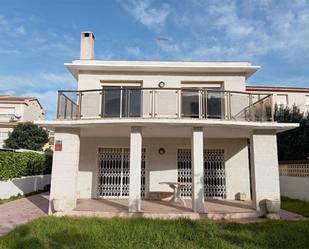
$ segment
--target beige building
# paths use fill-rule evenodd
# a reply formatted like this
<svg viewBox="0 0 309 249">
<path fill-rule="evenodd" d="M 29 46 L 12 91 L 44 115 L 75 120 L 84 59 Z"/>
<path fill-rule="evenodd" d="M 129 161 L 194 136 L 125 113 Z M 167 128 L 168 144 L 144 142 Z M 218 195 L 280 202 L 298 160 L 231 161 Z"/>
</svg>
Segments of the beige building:
<svg viewBox="0 0 309 249">
<path fill-rule="evenodd" d="M 279 106 L 292 108 L 295 104 L 300 110 L 300 111 L 305 113 L 305 114 L 309 112 L 309 88 L 305 88 L 285 87 L 280 87 L 260 86 L 247 86 L 246 89 L 248 92 L 265 94 L 269 93 L 273 94 L 274 104 L 276 104 Z"/>
<path fill-rule="evenodd" d="M 196 214 L 205 214 L 211 217 L 211 212 L 233 218 L 237 212 L 242 217 L 265 214 L 266 210 L 266 199 L 275 204 L 280 203 L 279 181 L 276 136 L 278 132 L 296 128 L 297 124 L 276 123 L 272 120 L 274 112 L 272 95 L 268 93 L 257 93 L 249 94 L 246 90 L 246 80 L 260 68 L 247 62 L 173 62 L 151 61 L 112 61 L 94 60 L 94 35 L 90 32 L 82 32 L 81 37 L 81 59 L 64 64 L 77 81 L 77 89 L 58 92 L 57 120 L 36 121 L 39 125 L 55 130 L 55 141 L 50 200 L 50 213 L 67 214 L 80 213 L 97 215 L 112 210 L 117 213 L 127 212 L 131 213 L 140 212 L 149 214 L 149 203 L 154 204 L 152 211 L 159 215 L 169 202 L 158 203 L 153 200 L 172 191 L 171 187 L 177 190 L 174 197 L 189 203 L 189 211 Z M 179 208 L 168 209 L 182 214 Z M 240 209 L 247 205 L 248 209 L 242 213 Z M 217 207 L 211 211 L 215 199 Z M 90 205 L 81 206 L 84 202 Z"/>
<path fill-rule="evenodd" d="M 38 120 L 42 120 L 44 117 L 44 111 L 38 99 L 34 97 L 18 97 L 14 96 L 2 95 L 0 98 L 0 148 L 2 148 L 4 144 L 4 140 L 8 138 L 9 132 L 11 132 L 16 125 L 20 122 L 24 122 Z"/>
</svg>

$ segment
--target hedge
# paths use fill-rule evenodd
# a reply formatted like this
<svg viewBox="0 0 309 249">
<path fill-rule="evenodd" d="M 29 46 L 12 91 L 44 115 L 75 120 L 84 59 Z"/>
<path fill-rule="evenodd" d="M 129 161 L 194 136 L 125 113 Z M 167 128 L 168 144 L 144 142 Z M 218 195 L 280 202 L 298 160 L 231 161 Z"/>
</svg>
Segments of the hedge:
<svg viewBox="0 0 309 249">
<path fill-rule="evenodd" d="M 14 152 L 0 152 L 0 180 L 5 180 L 18 177 L 45 174 L 50 174 L 51 172 L 52 158 L 52 154 L 42 154 L 31 152 L 24 152 L 20 153 Z"/>
</svg>

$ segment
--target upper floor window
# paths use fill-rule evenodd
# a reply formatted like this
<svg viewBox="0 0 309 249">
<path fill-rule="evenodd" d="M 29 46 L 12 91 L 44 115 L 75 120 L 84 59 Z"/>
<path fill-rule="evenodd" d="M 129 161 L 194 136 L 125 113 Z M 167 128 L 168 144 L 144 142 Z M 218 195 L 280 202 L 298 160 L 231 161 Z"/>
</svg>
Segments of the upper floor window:
<svg viewBox="0 0 309 249">
<path fill-rule="evenodd" d="M 277 97 L 277 105 L 281 107 L 286 107 L 288 104 L 288 95 L 284 94 L 278 94 Z"/>
</svg>

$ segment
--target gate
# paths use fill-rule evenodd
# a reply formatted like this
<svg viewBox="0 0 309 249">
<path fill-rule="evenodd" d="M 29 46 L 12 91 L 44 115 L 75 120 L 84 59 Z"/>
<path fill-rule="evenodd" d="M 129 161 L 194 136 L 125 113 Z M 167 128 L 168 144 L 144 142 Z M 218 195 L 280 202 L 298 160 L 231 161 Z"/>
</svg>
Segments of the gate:
<svg viewBox="0 0 309 249">
<path fill-rule="evenodd" d="M 109 197 L 113 198 L 117 197 L 122 198 L 127 198 L 129 195 L 129 190 L 130 158 L 130 148 L 99 148 L 98 159 L 98 172 L 97 197 Z M 141 178 L 141 198 L 145 198 L 145 148 L 142 151 Z"/>
<path fill-rule="evenodd" d="M 226 199 L 226 192 L 225 169 L 224 150 L 220 149 L 205 149 L 204 152 L 204 197 L 213 198 L 219 198 Z M 182 196 L 186 198 L 191 198 L 192 194 L 192 172 L 191 153 L 191 149 L 178 149 L 177 154 L 178 181 L 179 182 L 186 183 L 186 187 L 182 188 Z"/>
</svg>

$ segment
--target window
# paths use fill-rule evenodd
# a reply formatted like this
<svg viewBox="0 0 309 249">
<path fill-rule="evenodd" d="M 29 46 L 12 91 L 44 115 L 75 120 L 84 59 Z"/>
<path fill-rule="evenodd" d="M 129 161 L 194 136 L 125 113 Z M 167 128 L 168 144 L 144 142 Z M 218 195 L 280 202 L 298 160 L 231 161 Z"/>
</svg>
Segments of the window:
<svg viewBox="0 0 309 249">
<path fill-rule="evenodd" d="M 139 117 L 141 110 L 141 91 L 140 87 L 132 86 L 125 87 L 121 86 L 104 86 L 103 89 L 102 108 L 103 106 L 102 113 L 103 117 Z"/>
<path fill-rule="evenodd" d="M 306 106 L 309 106 L 309 95 L 306 95 L 305 98 L 305 102 Z"/>
<path fill-rule="evenodd" d="M 286 107 L 288 104 L 288 95 L 282 94 L 278 94 L 277 97 L 277 105 L 281 107 Z"/>
</svg>

